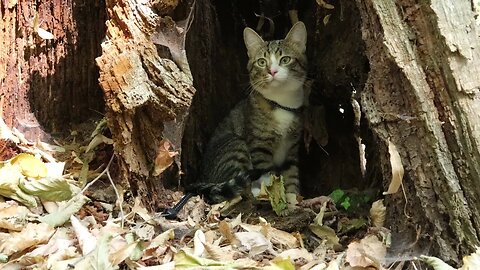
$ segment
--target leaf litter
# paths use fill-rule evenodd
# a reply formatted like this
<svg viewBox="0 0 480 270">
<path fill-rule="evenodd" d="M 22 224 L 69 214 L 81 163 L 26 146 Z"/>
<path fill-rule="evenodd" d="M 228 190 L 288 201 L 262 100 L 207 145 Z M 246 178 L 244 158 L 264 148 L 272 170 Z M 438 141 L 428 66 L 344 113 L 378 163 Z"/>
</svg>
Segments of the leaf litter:
<svg viewBox="0 0 480 270">
<path fill-rule="evenodd" d="M 8 128 L 0 117 L 0 142 L 11 149 L 12 156 L 1 155 L 4 160 L 0 162 L 0 269 L 273 269 L 329 269 L 385 269 L 389 267 L 385 260 L 390 242 L 390 232 L 384 226 L 386 208 L 381 200 L 374 202 L 364 216 L 355 216 L 339 211 L 336 207 L 345 207 L 344 201 L 336 202 L 338 195 L 321 197 L 299 201 L 298 208 L 311 213 L 308 225 L 303 228 L 294 225 L 290 230 L 279 229 L 277 223 L 268 218 L 246 212 L 225 217 L 223 210 L 228 204 L 207 205 L 198 195 L 190 200 L 179 214 L 177 220 L 168 220 L 159 213 L 151 213 L 142 204 L 138 197 L 129 202 L 124 200 L 122 190 L 112 185 L 116 195 L 114 199 L 99 201 L 92 197 L 93 192 L 88 189 L 96 181 L 106 175 L 110 177 L 109 170 L 113 157 L 106 161 L 112 142 L 104 133 L 105 122 L 101 121 L 87 143 L 81 143 L 74 140 L 68 144 L 53 147 L 41 142 L 29 143 Z M 281 177 L 272 177 L 272 186 L 265 187 L 270 212 L 280 214 L 287 208 Z M 160 154 L 154 162 L 158 175 L 172 164 L 172 159 L 177 153 L 171 150 L 171 143 L 166 139 L 162 142 Z M 434 257 L 421 256 L 418 260 L 424 261 L 439 269 L 454 269 Z M 464 269 L 476 269 L 480 250 L 464 259 Z"/>
</svg>

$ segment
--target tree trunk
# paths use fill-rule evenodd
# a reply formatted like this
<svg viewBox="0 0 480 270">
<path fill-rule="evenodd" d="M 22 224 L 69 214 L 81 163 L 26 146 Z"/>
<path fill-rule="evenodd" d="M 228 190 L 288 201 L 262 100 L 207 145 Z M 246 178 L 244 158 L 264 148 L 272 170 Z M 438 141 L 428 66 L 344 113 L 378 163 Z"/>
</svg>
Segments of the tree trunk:
<svg viewBox="0 0 480 270">
<path fill-rule="evenodd" d="M 30 140 L 45 139 L 50 136 L 42 130 L 53 132 L 68 131 L 68 123 L 78 123 L 103 111 L 102 93 L 98 85 L 98 70 L 93 60 L 99 53 L 101 40 L 104 36 L 104 29 L 105 14 L 103 1 L 86 2 L 73 0 L 27 1 L 0 1 L 0 96 L 4 96 L 3 116 L 6 123 L 19 129 Z M 41 35 L 42 30 L 50 32 L 54 39 L 46 39 L 49 35 Z"/>
<path fill-rule="evenodd" d="M 106 2 L 109 20 L 107 22 L 107 40 L 102 44 L 103 54 L 96 60 L 100 70 L 100 84 L 105 94 L 107 122 L 112 134 L 119 167 L 119 178 L 128 182 L 135 195 L 141 195 L 145 205 L 152 209 L 157 209 L 172 201 L 166 194 L 164 187 L 165 180 L 178 179 L 180 167 L 176 164 L 160 174 L 154 172 L 154 162 L 157 156 L 180 150 L 184 118 L 189 107 L 194 93 L 191 76 L 183 46 L 188 24 L 188 12 L 184 13 L 187 24 L 178 25 L 168 16 L 160 17 L 153 9 L 162 14 L 171 14 L 179 1 L 156 1 L 159 6 L 155 6 L 154 1 L 150 2 L 151 6 L 131 0 L 116 1 L 110 0 Z M 169 140 L 175 149 L 165 149 L 165 140 Z M 155 47 L 154 40 L 161 46 Z"/>
<path fill-rule="evenodd" d="M 390 162 L 386 145 L 389 140 L 395 145 L 400 154 L 405 171 L 403 190 L 387 198 L 389 220 L 392 230 L 404 238 L 410 236 L 413 244 L 415 240 L 425 240 L 433 244 L 434 250 L 442 259 L 459 262 L 459 256 L 469 253 L 480 244 L 480 187 L 480 76 L 480 41 L 472 1 L 463 0 L 423 1 L 420 5 L 413 1 L 373 0 L 356 0 L 361 13 L 363 34 L 371 67 L 368 80 L 361 96 L 361 104 L 368 123 L 379 145 L 379 156 L 385 180 L 390 178 Z M 426 249 L 416 249 L 420 253 Z"/>
</svg>

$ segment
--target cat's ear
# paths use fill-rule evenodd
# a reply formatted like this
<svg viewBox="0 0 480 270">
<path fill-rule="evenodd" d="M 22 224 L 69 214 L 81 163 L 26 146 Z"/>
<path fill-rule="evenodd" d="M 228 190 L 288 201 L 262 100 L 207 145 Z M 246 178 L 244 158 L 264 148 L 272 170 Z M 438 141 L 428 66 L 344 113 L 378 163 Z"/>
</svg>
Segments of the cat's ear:
<svg viewBox="0 0 480 270">
<path fill-rule="evenodd" d="M 243 34 L 244 40 L 247 50 L 249 57 L 252 57 L 255 52 L 264 45 L 265 41 L 252 29 L 248 27 L 247 26 L 244 30 Z"/>
<path fill-rule="evenodd" d="M 306 48 L 307 34 L 306 28 L 303 22 L 299 21 L 300 22 L 295 23 L 292 27 L 288 33 L 285 38 L 285 41 L 291 42 L 298 46 L 301 52 L 305 52 Z"/>
</svg>

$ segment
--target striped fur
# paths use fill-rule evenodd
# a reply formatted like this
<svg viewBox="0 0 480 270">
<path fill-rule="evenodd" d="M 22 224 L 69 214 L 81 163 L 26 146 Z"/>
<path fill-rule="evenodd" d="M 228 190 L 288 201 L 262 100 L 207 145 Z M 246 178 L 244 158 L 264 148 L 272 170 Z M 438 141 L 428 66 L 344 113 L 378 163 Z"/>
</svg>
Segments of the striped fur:
<svg viewBox="0 0 480 270">
<path fill-rule="evenodd" d="M 286 192 L 295 194 L 299 193 L 298 154 L 300 139 L 302 131 L 302 116 L 300 110 L 295 110 L 303 106 L 304 96 L 303 86 L 305 81 L 307 61 L 305 56 L 306 32 L 304 24 L 300 22 L 293 26 L 285 39 L 266 42 L 251 29 L 247 27 L 244 32 L 244 38 L 249 58 L 247 68 L 249 72 L 252 91 L 246 100 L 241 101 L 219 125 L 207 146 L 203 159 L 202 166 L 201 181 L 189 187 L 187 191 L 203 195 L 211 202 L 220 202 L 234 197 L 242 193 L 250 186 L 254 192 L 258 189 L 262 180 L 270 173 L 280 174 L 284 176 Z"/>
</svg>

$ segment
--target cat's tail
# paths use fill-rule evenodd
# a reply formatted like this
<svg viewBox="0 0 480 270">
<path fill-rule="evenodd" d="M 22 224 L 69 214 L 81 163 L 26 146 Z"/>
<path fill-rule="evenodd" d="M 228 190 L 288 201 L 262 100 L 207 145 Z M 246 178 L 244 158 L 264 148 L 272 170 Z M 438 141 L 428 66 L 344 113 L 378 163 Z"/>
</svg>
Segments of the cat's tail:
<svg viewBox="0 0 480 270">
<path fill-rule="evenodd" d="M 192 193 L 198 195 L 202 195 L 207 202 L 212 203 L 218 203 L 223 201 L 232 199 L 237 196 L 242 194 L 242 193 L 250 184 L 252 180 L 256 180 L 258 178 L 263 174 L 263 170 L 249 170 L 249 171 L 240 173 L 235 177 L 224 182 L 210 183 L 201 182 L 195 183 L 189 185 L 185 188 L 185 192 Z"/>
</svg>

